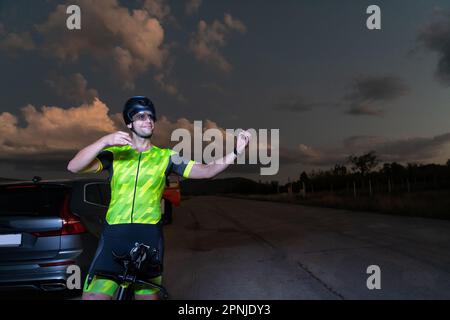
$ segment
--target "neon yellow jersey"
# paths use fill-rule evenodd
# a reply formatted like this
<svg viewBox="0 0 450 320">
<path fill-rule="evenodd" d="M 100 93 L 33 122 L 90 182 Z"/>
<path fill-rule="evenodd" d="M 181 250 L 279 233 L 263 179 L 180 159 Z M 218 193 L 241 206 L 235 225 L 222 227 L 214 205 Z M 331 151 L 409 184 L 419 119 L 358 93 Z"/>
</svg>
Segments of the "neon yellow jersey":
<svg viewBox="0 0 450 320">
<path fill-rule="evenodd" d="M 195 162 L 191 160 L 186 162 L 174 151 L 170 149 L 163 149 L 155 146 L 143 152 L 139 152 L 128 145 L 126 146 L 118 146 L 108 147 L 98 154 L 97 158 L 101 164 L 97 172 L 108 169 L 111 188 L 111 200 L 106 217 L 107 224 L 119 224 L 132 223 L 155 224 L 159 222 L 161 218 L 160 202 L 165 186 L 167 176 L 172 172 L 184 177 L 188 178 L 192 167 Z"/>
</svg>

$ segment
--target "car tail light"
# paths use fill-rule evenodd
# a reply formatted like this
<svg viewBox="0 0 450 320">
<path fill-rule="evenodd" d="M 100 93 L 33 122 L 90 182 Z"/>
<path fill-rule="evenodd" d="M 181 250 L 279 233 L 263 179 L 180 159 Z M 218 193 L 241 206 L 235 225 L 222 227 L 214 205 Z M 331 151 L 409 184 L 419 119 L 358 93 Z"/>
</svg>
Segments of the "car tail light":
<svg viewBox="0 0 450 320">
<path fill-rule="evenodd" d="M 62 228 L 58 230 L 49 231 L 41 232 L 37 232 L 33 233 L 34 236 L 41 237 L 55 236 L 66 235 L 71 235 L 84 233 L 87 231 L 81 222 L 79 218 L 70 212 L 70 199 L 68 195 L 64 198 L 64 202 L 61 209 L 60 216 L 62 220 Z"/>
<path fill-rule="evenodd" d="M 32 188 L 36 188 L 39 186 L 35 185 L 20 185 L 16 186 L 7 186 L 6 189 L 19 189 Z"/>
<path fill-rule="evenodd" d="M 66 196 L 61 212 L 61 217 L 63 221 L 63 227 L 62 225 L 61 235 L 65 235 L 78 234 L 86 232 L 86 229 L 81 222 L 79 218 L 70 212 L 70 200 L 69 196 Z"/>
</svg>

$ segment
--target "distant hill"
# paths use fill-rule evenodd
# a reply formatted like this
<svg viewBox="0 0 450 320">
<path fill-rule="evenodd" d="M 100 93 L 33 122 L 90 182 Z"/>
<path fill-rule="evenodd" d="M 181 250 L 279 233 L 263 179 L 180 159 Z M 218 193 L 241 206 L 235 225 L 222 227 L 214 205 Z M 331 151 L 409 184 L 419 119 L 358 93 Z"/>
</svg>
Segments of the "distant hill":
<svg viewBox="0 0 450 320">
<path fill-rule="evenodd" d="M 271 193 L 274 187 L 270 184 L 259 183 L 249 179 L 236 177 L 238 178 L 215 179 L 211 180 L 183 180 L 181 183 L 181 191 L 183 195 L 209 195 L 229 193 L 251 194 L 258 193 Z"/>
</svg>

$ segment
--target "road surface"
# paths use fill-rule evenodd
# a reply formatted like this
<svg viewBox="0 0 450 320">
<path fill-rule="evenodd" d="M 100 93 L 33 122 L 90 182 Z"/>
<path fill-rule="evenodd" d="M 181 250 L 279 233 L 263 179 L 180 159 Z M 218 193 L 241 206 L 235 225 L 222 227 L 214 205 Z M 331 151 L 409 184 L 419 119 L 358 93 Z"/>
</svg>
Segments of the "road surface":
<svg viewBox="0 0 450 320">
<path fill-rule="evenodd" d="M 170 294 L 171 299 L 379 299 L 450 299 L 450 221 L 395 216 L 268 202 L 220 197 L 193 197 L 174 210 L 174 223 L 165 227 L 165 262 L 164 283 Z M 372 265 L 380 266 L 380 289 L 368 290 L 367 279 L 372 275 L 367 273 L 367 268 Z M 41 293 L 31 296 L 9 293 L 7 298 L 50 299 L 61 298 L 60 293 Z"/>
<path fill-rule="evenodd" d="M 219 197 L 195 197 L 183 202 L 181 207 L 174 210 L 174 223 L 165 228 L 166 251 L 165 260 L 165 284 L 173 299 L 450 299 L 450 221 L 405 217 L 277 203 Z M 367 274 L 367 268 L 372 265 L 380 266 L 380 289 L 368 289 L 367 280 L 372 274 Z"/>
</svg>

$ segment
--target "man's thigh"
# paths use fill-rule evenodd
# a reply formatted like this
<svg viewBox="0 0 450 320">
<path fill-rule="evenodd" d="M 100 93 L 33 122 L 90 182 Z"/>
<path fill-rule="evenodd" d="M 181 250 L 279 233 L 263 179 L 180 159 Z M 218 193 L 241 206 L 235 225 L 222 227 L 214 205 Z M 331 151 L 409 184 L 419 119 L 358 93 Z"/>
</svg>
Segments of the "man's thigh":
<svg viewBox="0 0 450 320">
<path fill-rule="evenodd" d="M 83 290 L 83 298 L 92 300 L 97 298 L 103 300 L 109 300 L 113 297 L 119 286 L 117 283 L 112 280 L 94 276 L 89 286 L 86 279 Z"/>
<path fill-rule="evenodd" d="M 148 285 L 137 285 L 134 291 L 136 300 L 159 300 L 159 289 Z M 160 286 L 161 286 L 162 282 L 162 276 L 158 276 L 149 280 L 149 282 L 156 284 Z"/>
</svg>

